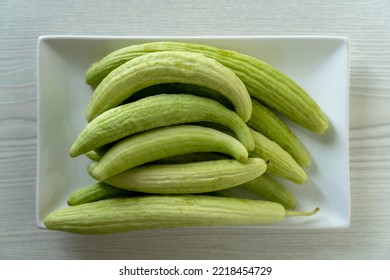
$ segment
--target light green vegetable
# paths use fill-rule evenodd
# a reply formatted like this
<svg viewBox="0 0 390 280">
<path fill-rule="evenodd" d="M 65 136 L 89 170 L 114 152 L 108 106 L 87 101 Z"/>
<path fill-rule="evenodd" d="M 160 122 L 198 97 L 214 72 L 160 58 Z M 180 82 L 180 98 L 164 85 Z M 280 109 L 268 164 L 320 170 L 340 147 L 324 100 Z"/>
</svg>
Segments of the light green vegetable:
<svg viewBox="0 0 390 280">
<path fill-rule="evenodd" d="M 233 105 L 237 114 L 246 122 L 251 117 L 251 101 L 247 90 L 244 84 L 236 75 L 232 70 L 215 60 L 198 53 L 175 51 L 167 51 L 146 54 L 135 58 L 121 65 L 108 74 L 95 90 L 91 98 L 87 108 L 87 120 L 91 121 L 106 110 L 113 108 L 119 105 L 138 91 L 153 85 L 165 83 L 178 83 L 193 84 L 206 87 L 219 92 L 227 98 Z"/>
<path fill-rule="evenodd" d="M 44 219 L 44 224 L 48 229 L 83 234 L 105 234 L 139 230 L 183 227 L 226 226 L 258 225 L 277 222 L 282 220 L 287 216 L 306 216 L 315 214 L 319 209 L 315 209 L 311 212 L 302 212 L 287 210 L 281 205 L 277 203 L 264 201 L 201 195 L 151 195 L 147 196 L 124 198 L 113 198 L 79 205 L 58 210 L 51 213 Z"/>
<path fill-rule="evenodd" d="M 244 163 L 248 158 L 248 151 L 238 140 L 231 136 L 217 130 L 205 127 L 193 125 L 179 125 L 160 128 L 144 132 L 125 138 L 117 143 L 105 153 L 99 162 L 90 172 L 91 176 L 99 181 L 103 181 L 109 177 L 113 176 L 131 168 L 160 159 L 176 155 L 200 152 L 218 152 L 230 155 L 237 160 Z"/>
<path fill-rule="evenodd" d="M 152 164 L 133 168 L 108 178 L 104 181 L 113 186 L 124 189 L 146 193 L 163 194 L 193 194 L 209 192 L 229 188 L 243 184 L 256 178 L 263 174 L 267 167 L 265 161 L 259 158 L 249 158 L 246 162 L 242 163 L 232 159 L 227 159 L 171 164 Z"/>
</svg>

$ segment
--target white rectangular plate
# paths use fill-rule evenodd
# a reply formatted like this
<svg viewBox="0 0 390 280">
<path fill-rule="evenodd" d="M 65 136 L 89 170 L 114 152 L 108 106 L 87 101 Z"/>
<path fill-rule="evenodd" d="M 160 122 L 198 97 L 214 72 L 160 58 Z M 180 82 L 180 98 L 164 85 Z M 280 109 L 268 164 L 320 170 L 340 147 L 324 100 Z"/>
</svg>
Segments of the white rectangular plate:
<svg viewBox="0 0 390 280">
<path fill-rule="evenodd" d="M 93 91 L 85 82 L 85 72 L 90 65 L 112 51 L 129 45 L 160 40 L 172 40 L 208 44 L 218 47 L 234 50 L 260 58 L 286 74 L 296 81 L 316 100 L 330 120 L 331 127 L 325 135 L 316 135 L 288 121 L 287 122 L 300 138 L 312 157 L 312 166 L 306 170 L 310 179 L 304 186 L 282 181 L 297 197 L 297 210 L 311 210 L 318 206 L 322 210 L 312 217 L 289 217 L 278 223 L 255 227 L 280 228 L 345 228 L 349 226 L 350 216 L 349 151 L 349 44 L 347 39 L 340 37 L 285 36 L 257 37 L 100 37 L 78 36 L 43 36 L 38 39 L 38 88 L 39 100 L 37 196 L 37 227 L 44 227 L 42 221 L 50 212 L 63 207 L 67 207 L 66 200 L 73 191 L 95 181 L 87 173 L 88 158 L 81 156 L 75 159 L 69 156 L 69 147 L 86 124 L 85 113 L 88 101 Z"/>
</svg>

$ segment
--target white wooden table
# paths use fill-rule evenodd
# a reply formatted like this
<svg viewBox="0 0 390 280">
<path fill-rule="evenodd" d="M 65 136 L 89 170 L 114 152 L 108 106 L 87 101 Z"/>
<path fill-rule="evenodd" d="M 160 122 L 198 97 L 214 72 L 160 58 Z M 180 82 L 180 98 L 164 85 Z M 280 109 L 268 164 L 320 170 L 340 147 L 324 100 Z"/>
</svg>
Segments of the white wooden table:
<svg viewBox="0 0 390 280">
<path fill-rule="evenodd" d="M 140 1 L 86 1 L 0 0 L 0 259 L 390 259 L 390 32 L 390 0 L 277 1 L 224 1 L 220 0 L 206 1 Z M 340 35 L 350 38 L 351 53 L 350 108 L 350 169 L 352 214 L 350 228 L 343 230 L 296 230 L 232 229 L 227 230 L 211 229 L 191 229 L 163 230 L 129 233 L 113 236 L 80 236 L 40 230 L 35 226 L 35 192 L 37 145 L 37 123 L 36 52 L 38 35 L 71 35 Z"/>
</svg>

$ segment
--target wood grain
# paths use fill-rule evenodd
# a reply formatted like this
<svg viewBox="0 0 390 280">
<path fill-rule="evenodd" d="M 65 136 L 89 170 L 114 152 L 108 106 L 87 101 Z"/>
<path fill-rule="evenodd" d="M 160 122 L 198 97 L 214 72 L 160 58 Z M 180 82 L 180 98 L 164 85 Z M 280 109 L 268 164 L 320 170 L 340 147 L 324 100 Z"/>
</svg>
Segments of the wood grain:
<svg viewBox="0 0 390 280">
<path fill-rule="evenodd" d="M 7 1 L 0 2 L 0 259 L 390 259 L 390 186 L 390 114 L 388 109 L 390 105 L 390 25 L 390 2 L 386 0 L 308 1 L 172 1 Z M 37 148 L 37 120 L 36 59 L 37 36 L 51 34 L 94 35 L 339 35 L 349 37 L 351 45 L 350 62 L 351 70 L 350 89 L 351 93 L 350 120 L 350 167 L 352 214 L 350 229 L 336 231 L 268 230 L 246 229 L 196 229 L 161 230 L 121 234 L 114 238 L 105 236 L 97 237 L 80 236 L 39 230 L 35 225 L 35 191 Z"/>
</svg>

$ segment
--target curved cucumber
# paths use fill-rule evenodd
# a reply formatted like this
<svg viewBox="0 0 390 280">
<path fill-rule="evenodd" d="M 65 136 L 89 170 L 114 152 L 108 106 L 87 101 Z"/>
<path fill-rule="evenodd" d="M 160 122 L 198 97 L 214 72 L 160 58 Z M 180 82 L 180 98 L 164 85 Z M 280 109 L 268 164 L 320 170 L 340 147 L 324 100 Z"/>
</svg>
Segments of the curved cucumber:
<svg viewBox="0 0 390 280">
<path fill-rule="evenodd" d="M 165 194 L 192 194 L 208 192 L 229 188 L 248 182 L 258 177 L 264 173 L 267 167 L 265 161 L 259 158 L 249 158 L 246 162 L 242 163 L 232 159 L 215 160 L 173 164 L 154 164 L 136 167 L 106 179 L 105 182 L 113 186 L 124 189 L 146 193 Z"/>
<path fill-rule="evenodd" d="M 229 128 L 235 133 L 237 137 L 249 151 L 254 150 L 254 140 L 248 127 L 244 121 L 234 112 L 217 102 L 208 98 L 185 94 L 159 94 L 157 95 L 143 98 L 139 100 L 116 107 L 106 111 L 90 122 L 79 135 L 71 147 L 70 154 L 73 157 L 83 154 L 133 134 L 161 127 L 186 123 L 201 122 L 201 121 L 218 123 Z"/>
<path fill-rule="evenodd" d="M 236 75 L 232 70 L 215 60 L 198 53 L 177 51 L 165 51 L 163 52 L 156 52 L 137 57 L 121 65 L 109 73 L 97 87 L 94 92 L 87 107 L 87 120 L 91 121 L 105 111 L 117 106 L 137 92 L 143 89 L 157 84 L 168 83 L 176 83 L 193 84 L 210 88 L 224 95 L 233 105 L 237 113 L 245 122 L 248 121 L 251 115 L 251 103 L 249 94 L 244 84 Z"/>
<path fill-rule="evenodd" d="M 117 143 L 105 153 L 98 163 L 90 172 L 91 176 L 100 181 L 103 181 L 109 177 L 113 176 L 131 168 L 160 159 L 176 155 L 200 152 L 219 152 L 231 155 L 232 157 L 241 162 L 245 162 L 248 158 L 248 152 L 244 145 L 235 138 L 217 130 L 205 127 L 193 125 L 179 125 L 160 128 L 144 132 L 125 138 Z"/>
</svg>

